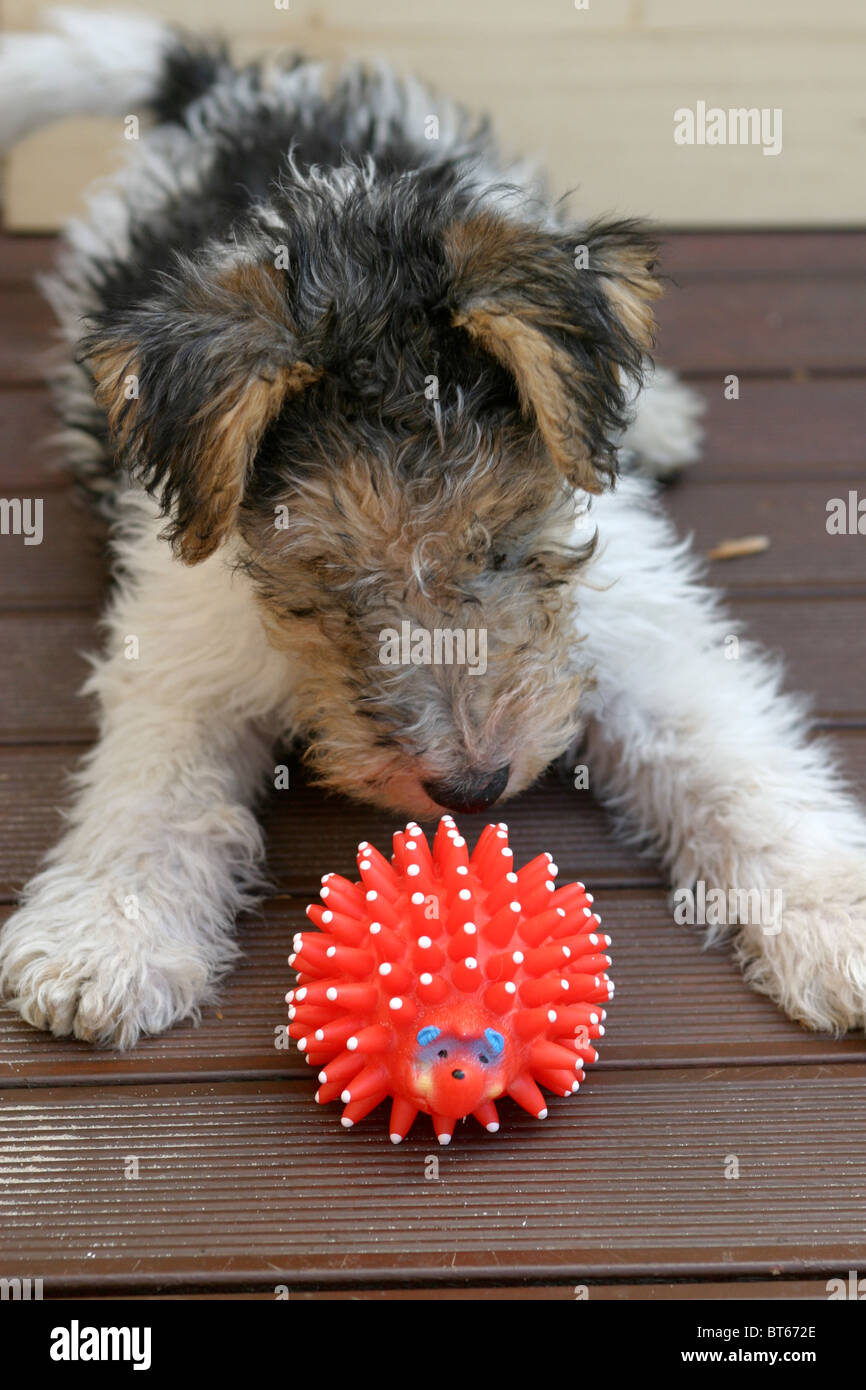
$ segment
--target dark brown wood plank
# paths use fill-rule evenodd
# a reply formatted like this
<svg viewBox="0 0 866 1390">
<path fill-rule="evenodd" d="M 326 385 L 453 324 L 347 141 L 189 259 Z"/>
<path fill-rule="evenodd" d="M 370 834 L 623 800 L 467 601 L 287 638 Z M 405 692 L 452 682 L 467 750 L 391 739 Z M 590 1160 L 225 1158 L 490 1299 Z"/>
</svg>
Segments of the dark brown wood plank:
<svg viewBox="0 0 866 1390">
<path fill-rule="evenodd" d="M 59 450 L 49 442 L 58 425 L 47 389 L 39 386 L 23 387 L 0 387 L 0 489 L 4 496 L 22 495 L 33 496 L 44 495 L 45 491 L 69 487 L 69 478 L 63 469 Z"/>
<path fill-rule="evenodd" d="M 71 801 L 70 777 L 77 766 L 83 750 L 80 744 L 71 746 L 59 744 L 55 746 L 26 745 L 0 748 L 0 899 L 7 901 L 16 894 L 35 871 L 42 857 L 60 835 L 62 828 L 62 811 Z"/>
<path fill-rule="evenodd" d="M 751 1057 L 764 1061 L 841 1060 L 865 1055 L 862 1036 L 836 1040 L 810 1034 L 785 1019 L 772 1004 L 745 987 L 725 947 L 703 951 L 700 931 L 675 925 L 662 890 L 617 888 L 610 881 L 659 878 L 657 863 L 637 859 L 615 841 L 603 810 L 585 799 L 578 813 L 569 808 L 570 793 L 553 777 L 509 806 L 510 837 L 520 863 L 547 846 L 556 854 L 563 878 L 581 878 L 590 885 L 613 941 L 617 997 L 599 1062 L 600 1067 L 723 1063 Z M 331 867 L 350 873 L 357 841 L 366 837 L 386 851 L 396 818 L 324 799 L 304 784 L 301 770 L 293 766 L 291 799 L 274 797 L 267 815 L 270 870 L 279 893 L 296 895 L 273 899 L 239 929 L 245 958 L 226 984 L 220 1005 L 206 1009 L 201 1027 L 182 1025 L 160 1038 L 145 1040 L 130 1054 L 102 1054 L 74 1040 L 57 1040 L 32 1030 L 8 1012 L 0 1012 L 0 1082 L 78 1081 L 109 1076 L 125 1077 L 288 1073 L 306 1075 L 296 1056 L 274 1048 L 275 1030 L 285 1018 L 283 996 L 292 978 L 286 961 L 293 933 L 306 925 L 302 907 L 316 896 L 320 875 Z M 0 844 L 7 894 L 30 874 L 60 828 L 61 791 L 76 749 L 3 750 L 0 754 Z M 851 731 L 837 734 L 831 742 L 853 786 L 866 793 L 866 732 Z M 483 817 L 470 821 L 470 842 L 478 835 Z M 329 845 L 326 864 L 321 846 Z"/>
<path fill-rule="evenodd" d="M 17 235 L 0 232 L 0 286 L 29 284 L 36 273 L 49 268 L 54 262 L 59 244 L 59 237 L 44 235 Z"/>
<path fill-rule="evenodd" d="M 823 598 L 815 596 L 808 603 L 796 598 L 772 600 L 742 598 L 731 604 L 731 611 L 745 621 L 745 633 L 784 659 L 787 688 L 811 696 L 815 717 L 831 721 L 861 723 L 866 712 L 866 644 L 856 638 L 862 627 L 864 610 L 862 600 Z"/>
<path fill-rule="evenodd" d="M 106 527 L 71 489 L 67 488 L 33 497 L 38 488 L 27 492 L 6 490 L 6 498 L 26 496 L 41 503 L 43 536 L 40 544 L 27 544 L 24 535 L 4 536 L 0 550 L 0 609 L 50 605 L 52 610 L 68 607 L 94 607 L 104 596 L 107 565 L 105 547 Z"/>
<path fill-rule="evenodd" d="M 729 1065 L 745 1061 L 771 1063 L 866 1061 L 866 1038 L 860 1035 L 839 1039 L 807 1033 L 746 986 L 727 948 L 703 949 L 701 929 L 676 926 L 662 890 L 617 890 L 594 884 L 596 905 L 613 940 L 614 977 L 618 988 L 600 1051 L 599 1068 Z M 144 1039 L 132 1052 L 103 1052 L 73 1039 L 58 1039 L 32 1029 L 7 1010 L 0 1011 L 0 1086 L 195 1078 L 294 1076 L 315 1088 L 314 1077 L 296 1050 L 277 1046 L 279 1027 L 286 1022 L 285 992 L 295 980 L 287 962 L 294 932 L 308 927 L 303 905 L 316 896 L 312 886 L 305 896 L 271 899 L 255 918 L 243 922 L 239 934 L 245 957 L 224 986 L 219 1004 L 205 1009 L 201 1025 L 183 1024 L 158 1038 Z M 315 868 L 334 867 L 353 875 L 352 860 L 320 859 Z M 557 857 L 569 857 L 571 846 L 556 844 Z M 10 909 L 0 911 L 1 924 Z"/>
<path fill-rule="evenodd" d="M 806 476 L 812 481 L 855 478 L 861 481 L 866 473 L 866 388 L 860 379 L 806 379 L 795 381 L 765 381 L 743 376 L 740 382 L 740 399 L 733 401 L 725 400 L 721 376 L 716 383 L 700 382 L 694 385 L 706 403 L 704 452 L 700 462 L 686 471 L 682 485 L 713 483 L 722 479 L 751 480 L 759 477 L 787 481 Z"/>
<path fill-rule="evenodd" d="M 828 498 L 838 494 L 848 507 L 848 483 L 834 492 L 826 482 L 786 481 L 780 479 L 771 483 L 708 483 L 701 487 L 672 487 L 666 495 L 666 506 L 681 531 L 693 536 L 697 550 L 704 555 L 726 539 L 763 535 L 770 541 L 769 548 L 761 553 L 726 561 L 713 561 L 707 573 L 711 583 L 732 591 L 789 588 L 805 593 L 818 588 L 862 592 L 866 581 L 866 535 L 829 535 L 826 527 Z"/>
<path fill-rule="evenodd" d="M 654 889 L 626 890 L 609 886 L 610 877 L 651 877 L 659 873 L 654 861 L 636 861 L 617 843 L 600 808 L 586 801 L 578 815 L 568 809 L 569 794 L 552 778 L 508 808 L 511 837 L 520 862 L 548 846 L 555 852 L 564 878 L 582 877 L 591 887 L 613 941 L 618 993 L 599 1067 L 728 1063 L 750 1057 L 766 1061 L 824 1060 L 828 1063 L 865 1055 L 862 1037 L 835 1040 L 809 1034 L 784 1019 L 774 1006 L 745 987 L 725 948 L 703 951 L 699 931 L 674 925 L 664 893 Z M 285 1018 L 283 997 L 291 978 L 286 959 L 294 931 L 304 926 L 303 905 L 316 895 L 320 874 L 331 866 L 349 873 L 357 840 L 365 836 L 386 850 L 395 819 L 335 802 L 324 815 L 325 804 L 293 768 L 291 798 L 276 799 L 269 816 L 269 866 L 278 889 L 298 896 L 272 900 L 239 930 L 245 957 L 227 983 L 219 1006 L 206 1009 L 201 1027 L 182 1025 L 160 1038 L 142 1041 L 132 1054 L 101 1053 L 71 1039 L 57 1040 L 31 1029 L 7 1011 L 0 1012 L 0 1082 L 12 1084 L 54 1081 L 77 1084 L 87 1079 L 284 1074 L 308 1075 L 296 1056 L 274 1048 L 275 1030 Z M 0 752 L 0 846 L 7 894 L 33 871 L 41 854 L 59 833 L 63 786 L 78 750 L 43 749 Z M 852 784 L 866 790 L 866 733 L 846 732 L 833 739 Z M 326 865 L 322 857 L 322 844 L 330 846 Z M 481 819 L 468 832 L 474 840 Z"/>
<path fill-rule="evenodd" d="M 861 535 L 835 536 L 826 532 L 827 508 L 831 496 L 847 501 L 849 490 L 856 490 L 854 477 L 812 482 L 780 478 L 748 486 L 729 479 L 723 467 L 724 483 L 719 483 L 717 469 L 697 488 L 697 471 L 665 491 L 665 506 L 682 531 L 694 533 L 698 548 L 704 552 L 723 538 L 763 533 L 770 537 L 772 548 L 760 555 L 713 566 L 710 580 L 734 589 L 788 586 L 803 592 L 816 587 L 859 588 L 866 578 L 866 549 Z M 65 607 L 99 603 L 106 589 L 105 526 L 70 488 L 42 489 L 41 478 L 28 488 L 7 487 L 4 496 L 35 498 L 43 503 L 44 535 L 41 545 L 25 544 L 23 537 L 9 536 L 0 547 L 0 607 L 44 606 Z"/>
<path fill-rule="evenodd" d="M 77 695 L 89 670 L 83 653 L 99 648 L 95 614 L 85 613 L 36 610 L 0 613 L 0 644 L 6 676 L 6 691 L 0 718 L 0 742 L 67 742 L 91 737 L 94 727 L 91 704 Z"/>
<path fill-rule="evenodd" d="M 839 280 L 802 275 L 774 281 L 762 277 L 720 280 L 698 280 L 678 290 L 673 288 L 659 303 L 659 359 L 690 374 L 738 374 L 756 371 L 779 373 L 801 369 L 843 372 L 866 371 L 866 278 Z"/>
<path fill-rule="evenodd" d="M 51 360 L 50 351 L 56 340 L 56 324 L 52 311 L 36 288 L 25 285 L 12 285 L 2 289 L 0 304 L 4 330 L 0 337 L 0 385 L 18 385 L 31 382 L 40 383 L 44 380 Z"/>
<path fill-rule="evenodd" d="M 858 230 L 789 231 L 774 229 L 770 231 L 738 231 L 662 232 L 659 261 L 663 273 L 674 276 L 756 275 L 769 276 L 793 274 L 856 276 L 866 275 L 866 232 Z"/>
<path fill-rule="evenodd" d="M 289 1286 L 398 1280 L 595 1280 L 686 1277 L 791 1274 L 801 1278 L 837 1267 L 858 1269 L 866 1258 L 862 1203 L 866 1179 L 866 1065 L 595 1073 L 579 1096 L 552 1104 L 549 1119 L 539 1123 L 503 1102 L 503 1130 L 492 1137 L 467 1124 L 444 1153 L 421 1126 L 398 1148 L 388 1144 L 385 1108 L 347 1134 L 297 1082 L 59 1088 L 4 1092 L 1 1105 L 0 1274 L 38 1270 L 50 1291 L 120 1287 L 134 1293 L 156 1284 Z M 429 1156 L 436 1154 L 439 1179 L 430 1181 Z M 138 1159 L 138 1178 L 127 1177 L 130 1157 Z M 740 1177 L 725 1178 L 735 1157 Z"/>
</svg>

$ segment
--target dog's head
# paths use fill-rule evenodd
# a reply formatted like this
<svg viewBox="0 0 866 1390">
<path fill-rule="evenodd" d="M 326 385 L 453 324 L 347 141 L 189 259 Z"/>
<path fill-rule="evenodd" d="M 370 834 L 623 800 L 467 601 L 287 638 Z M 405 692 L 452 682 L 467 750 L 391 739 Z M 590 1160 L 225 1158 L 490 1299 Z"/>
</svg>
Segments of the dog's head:
<svg viewBox="0 0 866 1390">
<path fill-rule="evenodd" d="M 421 815 L 437 808 L 480 809 L 528 784 L 569 742 L 576 726 L 580 676 L 574 624 L 575 582 L 589 548 L 573 544 L 575 513 L 613 478 L 630 377 L 638 376 L 652 337 L 653 246 L 638 226 L 620 221 L 560 231 L 471 198 L 445 169 L 375 178 L 367 168 L 299 179 L 241 235 L 177 263 L 148 301 L 102 315 L 86 346 L 98 393 L 126 464 L 162 501 L 170 544 L 187 565 L 204 561 L 230 537 L 253 581 L 270 640 L 292 654 L 299 725 L 319 780 L 351 795 Z"/>
</svg>

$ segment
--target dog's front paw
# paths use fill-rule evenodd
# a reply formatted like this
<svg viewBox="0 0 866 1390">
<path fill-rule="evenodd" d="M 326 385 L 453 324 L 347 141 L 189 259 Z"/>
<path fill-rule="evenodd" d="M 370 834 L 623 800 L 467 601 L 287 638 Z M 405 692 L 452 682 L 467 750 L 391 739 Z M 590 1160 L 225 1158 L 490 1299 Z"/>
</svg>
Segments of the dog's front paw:
<svg viewBox="0 0 866 1390">
<path fill-rule="evenodd" d="M 122 1049 L 132 1046 L 141 1034 L 156 1034 L 186 1017 L 196 1017 L 209 992 L 213 976 L 212 964 L 204 951 L 147 921 L 134 899 L 119 899 L 108 886 L 74 878 L 68 871 L 53 869 L 42 875 L 25 905 L 9 919 L 0 933 L 0 992 L 19 1015 L 35 1027 Z"/>
<path fill-rule="evenodd" d="M 771 929 L 750 928 L 742 933 L 738 945 L 747 979 L 754 987 L 773 998 L 791 1018 L 811 1029 L 838 1032 L 866 1027 L 866 866 L 861 873 L 843 872 L 836 878 L 832 864 L 827 865 L 824 896 L 819 887 L 787 897 L 779 922 Z"/>
</svg>

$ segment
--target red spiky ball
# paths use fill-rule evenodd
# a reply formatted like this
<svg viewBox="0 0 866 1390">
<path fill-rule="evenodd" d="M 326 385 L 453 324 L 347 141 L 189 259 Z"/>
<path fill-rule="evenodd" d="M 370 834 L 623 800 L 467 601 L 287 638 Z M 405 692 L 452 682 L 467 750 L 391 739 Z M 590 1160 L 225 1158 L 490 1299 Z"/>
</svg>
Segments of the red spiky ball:
<svg viewBox="0 0 866 1390">
<path fill-rule="evenodd" d="M 393 836 L 394 853 L 390 862 L 365 841 L 358 847 L 358 883 L 331 873 L 322 878 L 322 905 L 309 905 L 306 913 L 320 931 L 297 933 L 289 962 L 298 972 L 297 987 L 288 993 L 290 1032 L 310 1065 L 320 1069 L 317 1102 L 344 1101 L 343 1126 L 350 1127 L 391 1095 L 390 1135 L 395 1144 L 406 1136 L 419 1110 L 431 1115 L 439 1143 L 448 1144 L 456 1121 L 471 1113 L 489 1132 L 500 1128 L 494 1099 L 506 1093 L 537 1119 L 548 1114 L 539 1084 L 565 1097 L 578 1089 L 584 1066 L 598 1057 L 589 1040 L 603 1036 L 604 1003 L 612 997 L 606 936 L 583 883 L 555 887 L 557 868 L 549 854 L 541 854 L 515 873 L 505 824 L 486 825 L 471 856 L 451 816 L 444 816 L 436 832 L 433 851 L 415 822 Z"/>
</svg>

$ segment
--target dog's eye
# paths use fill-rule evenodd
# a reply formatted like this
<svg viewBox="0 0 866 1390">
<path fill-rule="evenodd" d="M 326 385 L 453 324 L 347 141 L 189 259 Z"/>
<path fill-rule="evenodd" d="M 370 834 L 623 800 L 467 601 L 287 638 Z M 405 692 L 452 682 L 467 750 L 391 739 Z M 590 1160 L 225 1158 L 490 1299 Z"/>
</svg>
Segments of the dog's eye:
<svg viewBox="0 0 866 1390">
<path fill-rule="evenodd" d="M 507 555 L 503 552 L 496 552 L 491 555 L 489 563 L 491 569 L 495 571 L 501 569 L 505 564 L 507 560 Z"/>
<path fill-rule="evenodd" d="M 448 1055 L 447 1050 L 441 1049 L 438 1053 L 438 1057 L 445 1059 Z"/>
</svg>

